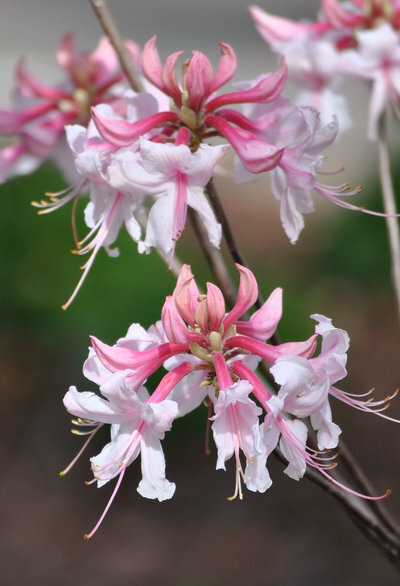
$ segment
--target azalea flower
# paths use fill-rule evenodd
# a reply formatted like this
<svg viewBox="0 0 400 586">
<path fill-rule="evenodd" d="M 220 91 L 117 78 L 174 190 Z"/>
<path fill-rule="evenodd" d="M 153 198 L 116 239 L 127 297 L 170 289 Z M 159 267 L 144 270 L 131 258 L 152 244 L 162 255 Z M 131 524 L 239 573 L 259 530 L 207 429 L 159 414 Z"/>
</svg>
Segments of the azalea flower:
<svg viewBox="0 0 400 586">
<path fill-rule="evenodd" d="M 48 158 L 54 160 L 65 175 L 68 183 L 74 183 L 76 179 L 72 158 L 66 144 L 64 132 L 65 125 L 75 123 L 88 124 L 91 106 L 105 102 L 117 105 L 121 91 L 121 83 L 126 77 L 120 69 L 116 55 L 108 39 L 103 38 L 94 52 L 77 54 L 73 39 L 70 34 L 62 38 L 56 54 L 57 63 L 65 72 L 65 81 L 54 87 L 45 85 L 27 70 L 23 61 L 19 62 L 16 71 L 16 87 L 13 100 L 14 106 L 9 110 L 0 110 L 0 135 L 15 135 L 18 141 L 0 151 L 0 181 L 3 182 L 13 175 L 30 173 Z M 139 50 L 136 44 L 127 40 L 126 45 L 134 61 L 138 62 Z"/>
<path fill-rule="evenodd" d="M 101 517 L 91 533 L 84 537 L 89 538 L 96 532 L 112 502 L 124 476 L 126 468 L 137 458 L 140 452 L 143 477 L 137 489 L 142 496 L 161 501 L 172 497 L 175 490 L 175 484 L 169 482 L 165 477 L 165 461 L 160 441 L 171 427 L 172 421 L 177 416 L 177 404 L 169 399 L 158 403 L 150 403 L 148 391 L 142 386 L 135 392 L 125 386 L 123 375 L 103 383 L 101 390 L 104 399 L 91 392 L 79 392 L 72 386 L 64 397 L 64 405 L 69 412 L 79 419 L 75 422 L 80 426 L 96 425 L 90 437 L 105 423 L 111 424 L 111 441 L 103 449 L 99 455 L 91 458 L 91 466 L 97 486 L 101 487 L 114 477 L 118 477 L 118 481 L 111 497 Z"/>
<path fill-rule="evenodd" d="M 372 88 L 368 126 L 368 136 L 375 141 L 377 137 L 377 120 L 388 104 L 392 106 L 396 114 L 400 88 L 398 68 L 399 56 L 400 6 L 399 1 L 373 0 L 364 0 L 345 2 L 334 0 L 322 0 L 319 18 L 316 22 L 296 22 L 269 14 L 256 6 L 251 6 L 250 11 L 258 31 L 271 46 L 273 50 L 287 57 L 289 69 L 294 72 L 293 78 L 298 81 L 302 88 L 300 103 L 304 105 L 304 99 L 313 98 L 307 103 L 317 106 L 324 114 L 337 115 L 342 129 L 349 126 L 349 119 L 343 96 L 340 94 L 341 80 L 345 77 L 356 77 L 372 81 Z"/>
<path fill-rule="evenodd" d="M 119 152 L 114 158 L 109 171 L 112 186 L 135 190 L 138 181 L 142 182 L 152 194 L 156 192 L 156 201 L 151 207 L 147 222 L 146 236 L 139 246 L 139 252 L 150 252 L 151 247 L 155 247 L 162 252 L 169 265 L 173 261 L 176 243 L 185 229 L 188 205 L 196 210 L 204 225 L 211 243 L 218 248 L 221 240 L 221 229 L 205 196 L 204 189 L 211 177 L 216 165 L 226 151 L 226 145 L 215 146 L 201 145 L 197 151 L 192 153 L 186 144 L 160 144 L 141 138 L 140 145 L 140 160 L 133 164 L 131 152 Z"/>
<path fill-rule="evenodd" d="M 272 484 L 266 464 L 269 454 L 279 445 L 288 463 L 285 473 L 297 480 L 303 476 L 308 465 L 351 493 L 364 498 L 384 498 L 363 495 L 343 486 L 327 473 L 336 463 L 328 451 L 337 445 L 340 429 L 332 421 L 328 398 L 341 393 L 332 385 L 345 376 L 346 353 L 348 346 L 347 333 L 334 327 L 329 319 L 319 315 L 313 316 L 317 323 L 315 333 L 306 341 L 272 344 L 267 341 L 274 333 L 282 314 L 282 292 L 280 288 L 275 289 L 264 304 L 248 319 L 241 319 L 258 299 L 258 287 L 252 271 L 237 264 L 240 277 L 237 303 L 227 313 L 221 289 L 207 282 L 207 294 L 201 295 L 188 265 L 183 265 L 173 294 L 167 297 L 162 312 L 161 321 L 147 331 L 138 324 L 133 324 L 125 336 L 110 346 L 92 336 L 92 346 L 83 370 L 86 377 L 99 385 L 102 396 L 70 388 L 64 399 L 67 410 L 78 418 L 79 426 L 95 426 L 88 439 L 105 423 L 111 424 L 111 442 L 91 462 L 98 486 L 117 476 L 118 481 L 106 509 L 89 537 L 97 530 L 117 491 L 126 468 L 141 451 L 143 479 L 137 489 L 143 496 L 163 500 L 172 496 L 175 487 L 165 480 L 165 464 L 159 441 L 170 427 L 174 418 L 183 416 L 205 402 L 217 451 L 216 469 L 225 469 L 225 462 L 234 456 L 236 466 L 235 489 L 231 498 L 243 497 L 242 482 L 252 491 L 265 492 Z M 167 370 L 150 397 L 143 386 L 146 380 L 162 366 Z M 277 385 L 276 390 L 256 372 L 260 360 L 265 360 Z M 320 452 L 307 446 L 308 429 L 306 423 L 309 418 L 317 434 Z M 313 358 L 319 335 L 322 339 L 321 353 Z"/>
<path fill-rule="evenodd" d="M 83 267 L 83 273 L 72 295 L 63 306 L 65 310 L 75 298 L 87 275 L 99 251 L 103 247 L 110 256 L 119 256 L 118 248 L 112 247 L 123 225 L 135 243 L 139 241 L 141 236 L 141 226 L 138 219 L 143 209 L 143 200 L 147 189 L 137 185 L 135 190 L 131 188 L 129 192 L 112 187 L 108 177 L 108 170 L 113 154 L 113 148 L 101 138 L 94 123 L 90 121 L 87 128 L 80 125 L 66 126 L 67 141 L 74 155 L 76 169 L 81 179 L 77 187 L 71 187 L 59 193 L 48 194 L 51 199 L 39 203 L 33 202 L 41 214 L 52 212 L 74 199 L 73 214 L 73 231 L 76 247 L 75 253 L 80 255 L 91 253 L 89 258 Z M 77 235 L 75 214 L 77 199 L 86 195 L 89 190 L 90 200 L 84 211 L 84 220 L 89 229 L 88 235 L 81 239 Z M 131 96 L 127 99 L 128 113 L 145 108 L 148 112 L 148 105 L 145 100 L 146 96 Z M 109 116 L 115 115 L 110 105 L 103 104 L 96 107 Z"/>
<path fill-rule="evenodd" d="M 357 50 L 351 49 L 341 56 L 339 66 L 346 75 L 353 75 L 371 81 L 372 85 L 369 112 L 368 135 L 372 140 L 376 140 L 378 135 L 377 131 L 379 119 L 389 106 L 393 106 L 393 110 L 398 116 L 398 104 L 400 96 L 400 51 L 399 32 L 393 29 L 389 23 L 384 23 L 372 30 L 359 31 L 355 32 L 357 43 Z"/>
<path fill-rule="evenodd" d="M 296 243 L 304 225 L 303 214 L 308 214 L 314 211 L 312 191 L 316 192 L 335 204 L 348 209 L 379 216 L 386 215 L 349 203 L 346 199 L 361 192 L 361 186 L 351 190 L 349 185 L 345 183 L 337 186 L 332 186 L 321 182 L 318 176 L 324 174 L 321 168 L 326 157 L 321 153 L 336 139 L 338 132 L 338 123 L 335 116 L 326 126 L 321 125 L 319 112 L 314 107 L 298 107 L 293 105 L 289 98 L 282 96 L 272 103 L 248 108 L 246 112 L 248 118 L 254 120 L 252 127 L 258 134 L 284 150 L 281 159 L 275 168 L 270 171 L 271 187 L 274 196 L 280 203 L 280 216 L 283 227 L 291 243 Z M 244 169 L 238 158 L 235 163 L 235 177 L 237 184 L 253 180 L 255 176 Z"/>
<path fill-rule="evenodd" d="M 193 154 L 187 145 L 187 131 L 182 127 L 177 136 L 177 144 L 161 144 L 142 137 L 128 148 L 117 149 L 101 137 L 92 119 L 87 128 L 79 125 L 67 126 L 66 130 L 68 143 L 74 154 L 76 168 L 82 180 L 79 186 L 56 194 L 50 194 L 50 200 L 34 204 L 42 214 L 50 212 L 83 195 L 89 190 L 90 200 L 84 211 L 84 219 L 90 231 L 82 240 L 77 237 L 74 217 L 73 230 L 78 254 L 92 253 L 85 264 L 82 276 L 70 299 L 62 307 L 67 308 L 76 296 L 100 248 L 104 247 L 109 256 L 118 256 L 118 248 L 112 247 L 123 225 L 138 247 L 139 253 L 148 252 L 154 246 L 162 253 L 169 265 L 173 262 L 176 243 L 186 227 L 187 205 L 196 210 L 203 222 L 212 244 L 218 248 L 221 240 L 221 229 L 204 194 L 204 188 L 211 176 L 215 166 L 226 151 L 227 145 L 202 145 Z M 137 117 L 143 111 L 150 112 L 158 107 L 152 95 L 135 93 L 131 91 L 126 93 L 127 117 Z M 109 105 L 103 103 L 95 109 L 109 119 L 119 119 Z M 146 228 L 146 237 L 142 240 L 142 223 Z"/>
<path fill-rule="evenodd" d="M 184 63 L 181 87 L 178 83 L 175 68 L 180 52 L 172 53 L 162 67 L 156 45 L 156 36 L 145 44 L 142 54 L 142 73 L 155 87 L 171 100 L 171 108 L 131 124 L 126 122 L 111 122 L 96 113 L 92 113 L 101 135 L 109 142 L 119 147 L 129 146 L 147 131 L 158 128 L 160 142 L 165 142 L 165 137 L 176 134 L 181 127 L 187 128 L 190 133 L 188 144 L 192 150 L 196 150 L 201 143 L 215 136 L 222 136 L 232 145 L 247 170 L 256 173 L 267 171 L 277 164 L 282 154 L 281 150 L 274 147 L 248 130 L 237 120 L 233 126 L 224 116 L 227 105 L 249 103 L 267 103 L 279 96 L 286 81 L 287 71 L 284 59 L 275 73 L 261 76 L 257 83 L 247 90 L 218 95 L 215 93 L 233 77 L 236 67 L 236 58 L 232 47 L 225 43 L 220 43 L 221 58 L 215 75 L 207 57 L 199 51 L 194 51 L 192 58 Z"/>
</svg>

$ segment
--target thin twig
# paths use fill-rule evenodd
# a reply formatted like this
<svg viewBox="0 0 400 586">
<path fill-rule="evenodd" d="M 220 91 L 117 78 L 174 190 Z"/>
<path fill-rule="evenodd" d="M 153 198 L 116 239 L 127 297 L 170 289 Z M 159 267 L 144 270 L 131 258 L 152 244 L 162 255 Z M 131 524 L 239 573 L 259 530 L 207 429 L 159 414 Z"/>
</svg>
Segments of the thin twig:
<svg viewBox="0 0 400 586">
<path fill-rule="evenodd" d="M 398 536 L 389 529 L 385 528 L 369 506 L 372 502 L 355 497 L 348 492 L 338 487 L 312 468 L 308 467 L 304 477 L 309 479 L 313 483 L 332 496 L 338 501 L 347 514 L 360 530 L 389 560 L 394 566 L 399 574 L 400 572 L 400 540 Z M 285 465 L 287 462 L 279 448 L 275 448 L 274 455 Z M 336 479 L 343 483 L 345 482 L 337 468 L 335 474 Z"/>
<path fill-rule="evenodd" d="M 200 244 L 200 245 L 213 273 L 223 291 L 226 300 L 231 308 L 236 304 L 236 291 L 232 280 L 225 264 L 219 250 L 210 245 L 209 239 L 203 224 L 195 210 L 189 209 L 189 214 L 193 228 Z"/>
<path fill-rule="evenodd" d="M 392 279 L 397 305 L 398 316 L 400 321 L 400 238 L 398 220 L 395 216 L 396 212 L 396 205 L 394 191 L 391 177 L 389 152 L 387 139 L 386 124 L 386 115 L 384 112 L 379 119 L 378 130 L 379 162 L 380 179 L 384 209 L 387 215 L 386 219 L 391 257 L 391 265 Z"/>
<path fill-rule="evenodd" d="M 96 14 L 105 34 L 106 34 L 114 48 L 119 60 L 121 67 L 125 73 L 132 89 L 137 92 L 143 91 L 143 88 L 132 62 L 132 59 L 123 41 L 119 32 L 114 23 L 106 4 L 105 0 L 89 0 Z"/>
<path fill-rule="evenodd" d="M 347 446 L 343 440 L 340 440 L 339 449 L 341 461 L 347 469 L 351 472 L 352 478 L 363 492 L 368 495 L 376 494 L 376 490 L 371 483 Z M 371 501 L 370 506 L 374 511 L 376 515 L 386 526 L 390 531 L 399 536 L 400 536 L 400 528 L 398 524 L 394 522 L 390 515 L 381 501 Z"/>
<path fill-rule="evenodd" d="M 248 268 L 249 266 L 246 261 L 235 238 L 229 222 L 214 184 L 213 179 L 211 179 L 206 186 L 206 191 L 211 205 L 219 222 L 221 223 L 225 240 L 229 251 L 234 262 L 238 263 Z M 273 344 L 277 345 L 281 342 L 276 331 L 272 336 L 270 341 Z M 263 305 L 264 301 L 260 293 L 258 293 L 258 297 L 256 301 L 255 305 L 258 309 Z"/>
</svg>

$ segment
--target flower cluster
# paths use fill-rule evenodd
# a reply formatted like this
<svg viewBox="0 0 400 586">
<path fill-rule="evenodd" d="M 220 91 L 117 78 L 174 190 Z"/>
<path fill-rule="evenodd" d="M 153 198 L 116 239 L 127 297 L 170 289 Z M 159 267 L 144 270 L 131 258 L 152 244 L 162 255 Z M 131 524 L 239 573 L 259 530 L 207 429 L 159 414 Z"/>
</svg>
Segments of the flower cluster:
<svg viewBox="0 0 400 586">
<path fill-rule="evenodd" d="M 13 109 L 0 111 L 0 135 L 17 135 L 16 143 L 0 151 L 0 182 L 4 182 L 11 176 L 30 173 L 46 160 L 51 159 L 56 162 L 69 182 L 75 182 L 77 178 L 71 154 L 66 142 L 64 128 L 67 124 L 79 123 L 88 124 L 91 106 L 101 103 L 111 103 L 117 111 L 119 107 L 119 97 L 123 90 L 121 83 L 125 77 L 119 66 L 117 57 L 108 39 L 103 37 L 94 53 L 77 53 L 72 35 L 68 34 L 61 41 L 56 54 L 57 63 L 65 72 L 65 78 L 59 85 L 52 87 L 45 85 L 27 70 L 23 61 L 19 62 L 16 71 L 16 87 L 13 94 Z M 136 44 L 128 40 L 126 46 L 130 53 L 134 62 L 139 63 L 139 50 Z"/>
<path fill-rule="evenodd" d="M 103 103 L 93 107 L 88 125 L 66 125 L 67 138 L 81 182 L 63 192 L 52 194 L 50 200 L 36 204 L 42 213 L 53 210 L 89 191 L 91 198 L 84 215 L 89 232 L 82 240 L 75 236 L 78 254 L 92 252 L 78 285 L 65 307 L 70 304 L 80 287 L 101 246 L 111 255 L 119 254 L 113 245 L 123 224 L 141 253 L 157 248 L 170 266 L 174 258 L 176 242 L 184 232 L 188 205 L 198 213 L 212 245 L 218 248 L 221 240 L 221 228 L 205 195 L 205 188 L 219 166 L 228 148 L 232 147 L 236 155 L 235 180 L 239 183 L 255 180 L 260 173 L 269 172 L 273 194 L 280 203 L 281 222 L 291 242 L 295 244 L 304 225 L 303 215 L 314 211 L 312 190 L 343 207 L 371 212 L 346 202 L 341 198 L 357 194 L 360 188 L 351 191 L 348 184 L 330 186 L 320 183 L 317 176 L 324 159 L 322 152 L 335 140 L 338 130 L 337 120 L 334 116 L 327 125 L 321 125 L 319 112 L 313 106 L 297 107 L 281 93 L 288 75 L 284 59 L 275 72 L 258 76 L 255 80 L 235 84 L 235 92 L 217 93 L 233 77 L 236 67 L 236 58 L 233 49 L 227 43 L 220 43 L 221 57 L 215 74 L 207 57 L 199 51 L 194 51 L 192 58 L 184 62 L 180 85 L 177 80 L 176 63 L 181 52 L 172 53 L 163 66 L 158 55 L 155 36 L 145 44 L 141 57 L 144 92 L 128 90 L 116 105 Z M 243 110 L 233 109 L 232 105 L 241 105 Z M 224 143 L 213 144 L 216 138 Z"/>
<path fill-rule="evenodd" d="M 322 0 L 319 18 L 316 22 L 297 22 L 268 14 L 256 6 L 251 6 L 250 11 L 260 35 L 278 52 L 285 54 L 291 72 L 302 88 L 298 101 L 302 104 L 314 104 L 320 109 L 324 117 L 331 117 L 332 113 L 337 113 L 342 128 L 349 126 L 350 122 L 345 101 L 340 92 L 343 77 L 348 76 L 366 80 L 372 85 L 370 105 L 368 134 L 371 139 L 376 139 L 379 118 L 389 105 L 397 115 L 400 92 L 400 3 L 396 0 L 355 0 L 344 2 L 337 0 Z"/>
<path fill-rule="evenodd" d="M 240 275 L 237 303 L 226 313 L 223 293 L 214 285 L 207 282 L 207 293 L 201 295 L 188 265 L 183 265 L 173 295 L 166 298 L 160 322 L 146 330 L 134 323 L 123 337 L 112 347 L 93 337 L 88 359 L 84 365 L 84 375 L 99 386 L 102 397 L 92 392 L 80 392 L 72 386 L 63 400 L 67 410 L 78 419 L 72 420 L 79 428 L 90 427 L 89 438 L 104 424 L 111 424 L 111 439 L 98 456 L 90 459 L 95 481 L 100 487 L 113 478 L 118 477 L 115 489 L 98 523 L 87 537 L 94 535 L 112 502 L 128 466 L 141 454 L 142 479 L 137 490 L 144 497 L 161 501 L 172 497 L 176 486 L 165 478 L 165 460 L 160 441 L 171 427 L 173 420 L 195 409 L 205 402 L 217 451 L 216 469 L 225 469 L 225 462 L 233 456 L 237 465 L 234 497 L 242 498 L 242 481 L 250 491 L 265 492 L 272 484 L 266 464 L 269 455 L 278 445 L 287 462 L 285 473 L 295 480 L 302 478 L 308 465 L 338 484 L 327 472 L 335 465 L 331 449 L 336 447 L 341 430 L 332 420 L 329 399 L 330 394 L 356 408 L 381 415 L 389 398 L 379 402 L 364 401 L 333 386 L 346 375 L 346 354 L 349 344 L 348 333 L 334 327 L 329 319 L 321 315 L 310 316 L 316 321 L 315 333 L 303 342 L 270 343 L 282 314 L 282 289 L 275 289 L 264 304 L 247 319 L 242 319 L 257 300 L 258 289 L 254 274 L 244 266 L 236 265 Z M 144 385 L 147 378 L 163 365 L 167 372 L 150 396 Z M 318 450 L 307 445 L 308 420 L 317 435 Z M 268 364 L 267 379 L 256 371 L 261 361 Z M 362 495 L 339 485 L 362 498 L 383 498 Z M 318 340 L 322 345 L 319 354 L 315 355 Z"/>
</svg>

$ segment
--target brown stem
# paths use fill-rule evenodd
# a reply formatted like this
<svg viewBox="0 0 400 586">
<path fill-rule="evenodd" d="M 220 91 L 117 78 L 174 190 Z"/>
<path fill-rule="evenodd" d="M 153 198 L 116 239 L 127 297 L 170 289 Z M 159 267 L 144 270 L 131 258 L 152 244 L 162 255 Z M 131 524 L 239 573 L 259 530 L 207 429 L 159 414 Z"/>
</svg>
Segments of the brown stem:
<svg viewBox="0 0 400 586">
<path fill-rule="evenodd" d="M 137 92 L 143 91 L 142 85 L 138 78 L 137 73 L 133 65 L 131 57 L 114 23 L 106 4 L 105 0 L 89 0 L 96 14 L 105 34 L 106 34 L 114 48 L 119 60 L 121 67 L 125 73 L 132 89 Z"/>
<path fill-rule="evenodd" d="M 391 259 L 391 273 L 393 286 L 396 299 L 398 317 L 400 321 L 400 241 L 399 220 L 397 216 L 396 202 L 390 168 L 390 160 L 386 128 L 386 112 L 379 117 L 378 129 L 379 167 L 382 194 L 384 210 L 387 215 L 386 221 Z"/>
<path fill-rule="evenodd" d="M 366 501 L 356 497 L 332 483 L 318 472 L 312 468 L 308 467 L 305 474 L 305 478 L 307 478 L 313 483 L 332 496 L 338 501 L 346 513 L 360 530 L 389 560 L 395 567 L 398 573 L 400 573 L 400 541 L 399 536 L 383 525 L 380 520 L 369 507 L 371 501 Z M 274 454 L 283 464 L 287 463 L 279 448 L 275 448 Z M 340 482 L 345 483 L 337 468 L 335 478 Z"/>
<path fill-rule="evenodd" d="M 371 504 L 376 501 L 368 501 L 355 497 L 344 490 L 339 488 L 324 478 L 316 471 L 312 469 L 308 469 L 305 475 L 308 478 L 315 484 L 319 485 L 322 489 L 330 494 L 341 504 L 345 511 L 362 532 L 394 565 L 398 573 L 400 573 L 400 539 L 396 534 L 385 526 L 372 509 Z"/>
<path fill-rule="evenodd" d="M 370 495 L 377 494 L 375 489 L 343 440 L 340 440 L 339 448 L 340 454 L 340 460 L 351 474 L 352 478 L 356 482 L 358 486 L 365 494 Z M 391 517 L 381 501 L 371 501 L 370 506 L 374 511 L 377 517 L 384 523 L 388 530 L 400 537 L 400 527 Z"/>
<path fill-rule="evenodd" d="M 219 250 L 212 246 L 209 241 L 205 228 L 197 213 L 191 209 L 189 209 L 189 214 L 192 224 L 194 230 L 204 254 L 208 263 L 224 294 L 226 300 L 231 308 L 236 304 L 236 291 L 232 280 Z"/>
<path fill-rule="evenodd" d="M 217 219 L 221 223 L 223 231 L 224 238 L 233 261 L 249 268 L 248 264 L 245 259 L 235 238 L 229 222 L 216 189 L 212 177 L 206 186 L 206 192 Z M 258 297 L 256 301 L 255 305 L 258 309 L 263 305 L 264 301 L 260 293 L 258 293 Z M 271 338 L 271 343 L 278 345 L 280 342 L 278 334 L 275 332 Z"/>
</svg>

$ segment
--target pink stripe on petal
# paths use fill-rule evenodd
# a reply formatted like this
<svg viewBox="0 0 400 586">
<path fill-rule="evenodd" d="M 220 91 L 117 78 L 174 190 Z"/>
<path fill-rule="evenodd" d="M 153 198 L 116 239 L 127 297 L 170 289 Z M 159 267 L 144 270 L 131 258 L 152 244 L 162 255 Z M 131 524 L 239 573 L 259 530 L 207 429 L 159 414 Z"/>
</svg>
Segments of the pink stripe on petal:
<svg viewBox="0 0 400 586">
<path fill-rule="evenodd" d="M 257 133 L 260 129 L 260 125 L 262 130 L 264 129 L 263 125 L 258 122 L 254 121 L 250 119 L 239 111 L 228 108 L 224 108 L 219 110 L 218 111 L 218 117 L 222 118 L 228 122 L 232 123 L 239 127 L 253 133 Z"/>
<path fill-rule="evenodd" d="M 192 371 L 193 367 L 191 363 L 182 363 L 166 374 L 152 394 L 146 402 L 149 403 L 157 403 L 162 401 L 166 399 L 169 394 L 179 381 Z"/>
<path fill-rule="evenodd" d="M 213 352 L 212 356 L 215 368 L 217 378 L 220 390 L 224 390 L 231 386 L 233 381 L 231 376 L 227 365 L 221 353 L 217 352 Z"/>
<path fill-rule="evenodd" d="M 179 171 L 177 171 L 176 184 L 176 198 L 175 203 L 174 226 L 173 237 L 176 241 L 181 235 L 185 227 L 186 220 L 187 214 L 187 176 Z"/>
<path fill-rule="evenodd" d="M 242 363 L 243 362 L 238 361 L 234 361 L 230 366 L 231 370 L 236 374 L 243 380 L 247 380 L 253 387 L 253 391 L 252 392 L 259 401 L 266 411 L 266 402 L 273 396 L 270 392 L 258 378 L 256 374 Z"/>
</svg>

